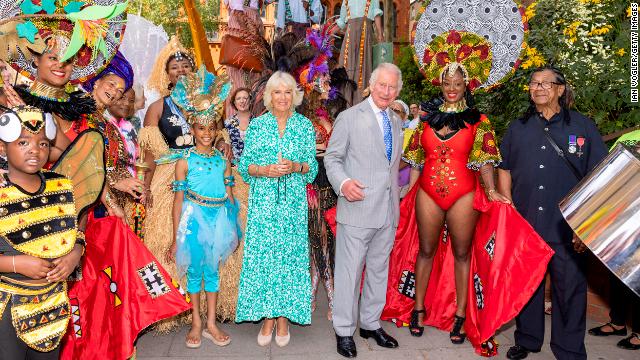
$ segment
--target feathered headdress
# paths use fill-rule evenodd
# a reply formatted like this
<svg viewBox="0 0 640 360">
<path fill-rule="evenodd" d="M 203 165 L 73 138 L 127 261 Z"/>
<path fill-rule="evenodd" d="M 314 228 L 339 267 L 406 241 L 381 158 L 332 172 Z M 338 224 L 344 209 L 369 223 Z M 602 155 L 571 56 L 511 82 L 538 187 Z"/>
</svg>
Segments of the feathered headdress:
<svg viewBox="0 0 640 360">
<path fill-rule="evenodd" d="M 231 85 L 225 75 L 216 76 L 209 72 L 203 66 L 197 71 L 181 78 L 176 85 L 171 94 L 172 99 L 181 109 L 187 113 L 187 120 L 192 125 L 196 123 L 201 124 L 206 126 L 221 119 L 224 106 L 224 102 L 229 94 Z"/>
<path fill-rule="evenodd" d="M 41 110 L 35 107 L 26 105 L 22 105 L 12 108 L 8 108 L 0 105 L 0 111 L 4 111 L 0 116 L 0 139 L 8 144 L 18 139 L 23 129 L 35 134 L 39 133 L 44 127 L 46 137 L 50 140 L 54 139 L 56 135 L 56 125 L 52 115 L 49 113 L 45 113 Z"/>
<path fill-rule="evenodd" d="M 168 43 L 160 52 L 157 57 L 148 80 L 147 85 L 149 88 L 155 90 L 164 97 L 170 93 L 169 85 L 170 83 L 166 69 L 167 63 L 171 57 L 175 57 L 177 60 L 188 59 L 191 63 L 192 67 L 195 69 L 194 57 L 192 53 L 185 48 L 180 42 L 179 38 L 175 35 L 173 35 Z"/>
<path fill-rule="evenodd" d="M 0 13 L 3 17 L 0 21 L 0 58 L 11 65 L 24 76 L 35 79 L 37 71 L 33 58 L 34 54 L 39 55 L 56 48 L 61 63 L 72 58 L 74 64 L 70 80 L 71 84 L 78 84 L 91 78 L 106 66 L 114 55 L 122 40 L 125 27 L 128 2 L 121 0 L 92 0 L 84 2 L 63 2 L 65 6 L 56 1 L 39 1 L 37 5 L 33 0 L 13 1 L 0 2 Z"/>
<path fill-rule="evenodd" d="M 306 95 L 315 89 L 321 92 L 325 91 L 322 83 L 324 79 L 328 81 L 328 76 L 330 73 L 329 64 L 329 60 L 333 55 L 333 47 L 334 39 L 331 33 L 333 28 L 336 26 L 333 22 L 327 22 L 322 28 L 318 29 L 311 28 L 307 30 L 306 40 L 306 44 L 314 49 L 316 53 L 313 59 L 295 71 L 299 73 L 298 80 Z"/>
</svg>

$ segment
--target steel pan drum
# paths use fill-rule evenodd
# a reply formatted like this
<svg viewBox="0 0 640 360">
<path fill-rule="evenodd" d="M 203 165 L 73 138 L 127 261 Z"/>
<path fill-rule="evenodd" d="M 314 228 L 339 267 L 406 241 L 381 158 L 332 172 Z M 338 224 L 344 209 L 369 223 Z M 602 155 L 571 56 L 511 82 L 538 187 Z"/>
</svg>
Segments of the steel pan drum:
<svg viewBox="0 0 640 360">
<path fill-rule="evenodd" d="M 640 158 L 638 153 L 619 143 L 599 165 L 576 186 L 560 203 L 560 209 L 567 222 L 585 244 L 607 267 L 640 297 Z"/>
</svg>

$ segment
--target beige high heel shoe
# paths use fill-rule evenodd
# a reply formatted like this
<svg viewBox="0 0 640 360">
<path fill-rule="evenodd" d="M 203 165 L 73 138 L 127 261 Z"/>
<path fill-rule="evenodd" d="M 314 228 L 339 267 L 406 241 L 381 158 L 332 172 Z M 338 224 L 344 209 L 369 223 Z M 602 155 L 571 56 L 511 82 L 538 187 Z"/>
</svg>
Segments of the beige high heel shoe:
<svg viewBox="0 0 640 360">
<path fill-rule="evenodd" d="M 268 335 L 262 335 L 262 328 L 261 328 L 257 337 L 257 341 L 258 345 L 262 346 L 266 346 L 270 344 L 272 340 L 273 333 L 276 326 L 275 322 L 274 324 L 271 331 Z M 264 327 L 264 322 L 263 325 Z"/>
<path fill-rule="evenodd" d="M 279 336 L 277 332 L 277 321 L 275 326 L 274 326 L 276 329 L 275 341 L 276 343 L 279 347 L 283 347 L 287 345 L 289 343 L 290 339 L 290 330 L 288 326 L 287 331 L 288 329 L 287 335 L 283 336 Z"/>
</svg>

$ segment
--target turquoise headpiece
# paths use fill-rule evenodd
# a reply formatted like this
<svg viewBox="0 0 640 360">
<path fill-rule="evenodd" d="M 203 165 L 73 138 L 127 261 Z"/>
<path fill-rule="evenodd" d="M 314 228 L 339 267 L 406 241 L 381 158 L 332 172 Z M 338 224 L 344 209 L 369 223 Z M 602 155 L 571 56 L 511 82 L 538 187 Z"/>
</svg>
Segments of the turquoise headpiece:
<svg viewBox="0 0 640 360">
<path fill-rule="evenodd" d="M 171 98 L 181 109 L 187 113 L 187 119 L 190 124 L 196 123 L 206 125 L 217 122 L 221 119 L 225 101 L 229 94 L 231 86 L 227 79 L 226 75 L 217 76 L 207 71 L 203 66 L 196 72 L 182 77 L 177 83 L 171 94 Z"/>
</svg>

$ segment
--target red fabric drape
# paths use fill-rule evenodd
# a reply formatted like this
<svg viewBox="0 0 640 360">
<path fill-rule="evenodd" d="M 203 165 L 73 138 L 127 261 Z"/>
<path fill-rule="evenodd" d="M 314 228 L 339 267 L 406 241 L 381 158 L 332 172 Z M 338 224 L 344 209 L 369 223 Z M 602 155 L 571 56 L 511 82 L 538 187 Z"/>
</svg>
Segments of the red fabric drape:
<svg viewBox="0 0 640 360">
<path fill-rule="evenodd" d="M 476 191 L 474 206 L 481 214 L 477 224 L 472 248 L 467 311 L 464 329 L 477 352 L 481 353 L 480 345 L 491 337 L 501 326 L 514 318 L 526 304 L 541 282 L 546 271 L 547 265 L 554 252 L 512 206 L 495 202 L 489 202 L 482 191 Z M 393 321 L 399 326 L 409 323 L 414 304 L 415 280 L 413 272 L 419 248 L 419 242 L 415 212 L 415 200 L 419 186 L 415 186 L 400 204 L 400 222 L 390 260 L 386 305 L 381 317 L 385 320 Z M 445 226 L 435 257 L 425 300 L 426 317 L 425 324 L 447 331 L 451 330 L 456 308 L 453 255 Z"/>
<path fill-rule="evenodd" d="M 71 284 L 69 294 L 73 315 L 63 342 L 61 359 L 128 359 L 134 352 L 134 342 L 141 331 L 157 321 L 174 316 L 191 308 L 185 293 L 173 283 L 170 276 L 125 223 L 115 216 L 98 219 L 90 219 L 86 233 L 87 246 L 82 268 L 83 280 Z"/>
</svg>

